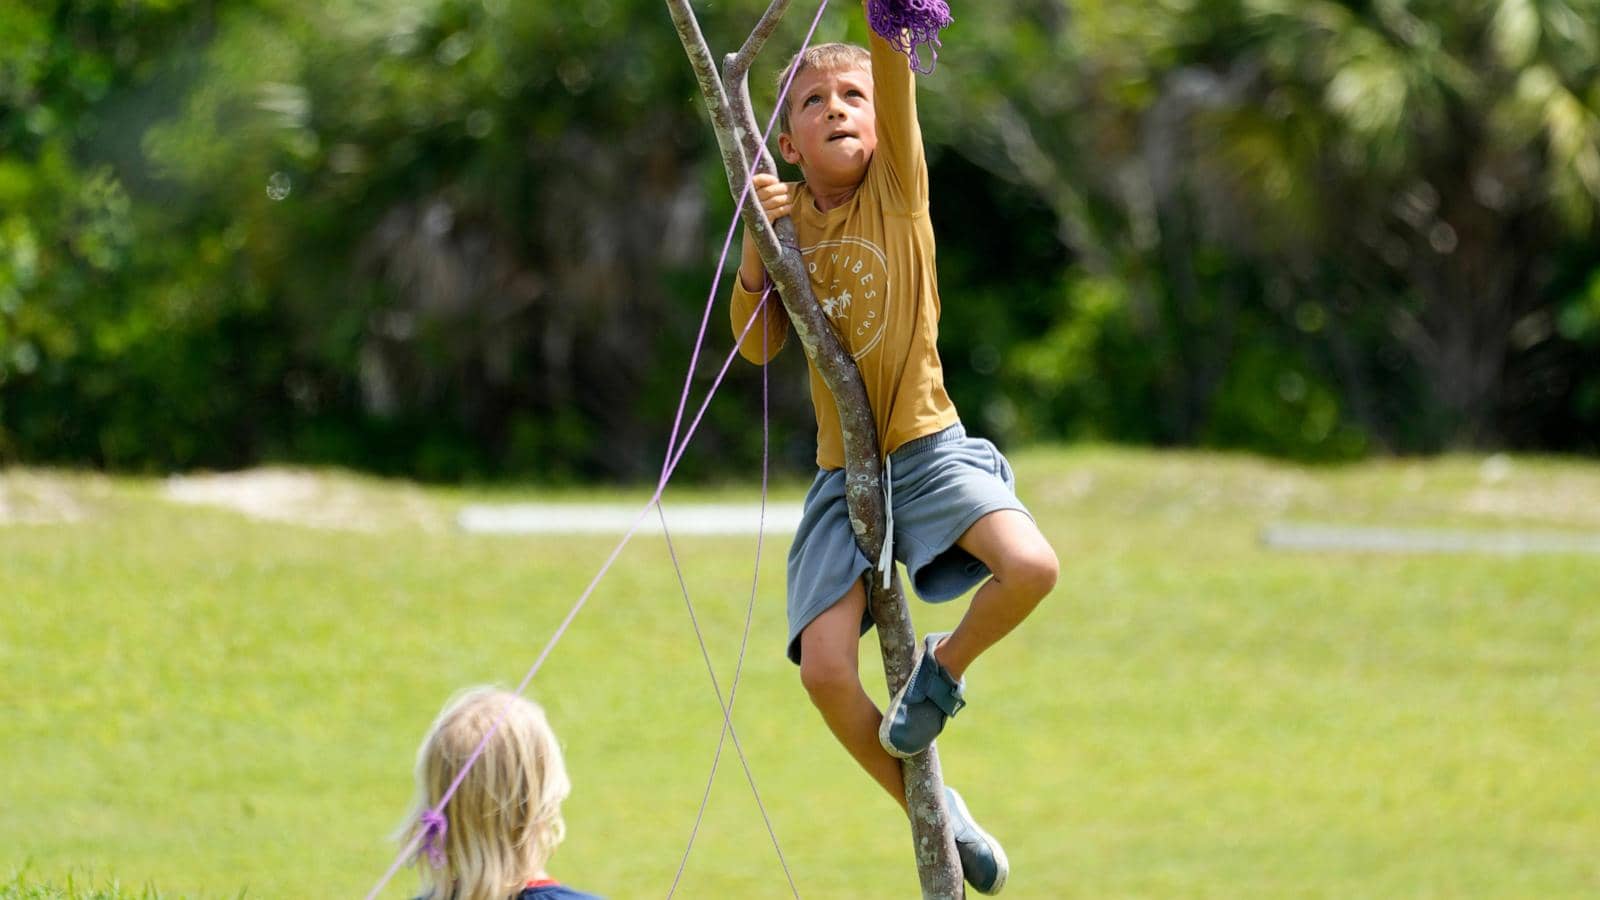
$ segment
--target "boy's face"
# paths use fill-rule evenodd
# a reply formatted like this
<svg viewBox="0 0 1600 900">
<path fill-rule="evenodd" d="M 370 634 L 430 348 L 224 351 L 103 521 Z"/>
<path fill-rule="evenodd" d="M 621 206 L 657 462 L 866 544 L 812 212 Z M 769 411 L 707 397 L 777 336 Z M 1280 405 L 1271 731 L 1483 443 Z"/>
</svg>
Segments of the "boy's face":
<svg viewBox="0 0 1600 900">
<path fill-rule="evenodd" d="M 779 148 L 785 160 L 800 167 L 806 178 L 815 187 L 852 187 L 861 183 L 876 146 L 876 120 L 872 97 L 873 80 L 870 72 L 853 66 L 827 69 L 808 68 L 795 78 L 788 94 L 790 129 L 779 136 Z"/>
</svg>

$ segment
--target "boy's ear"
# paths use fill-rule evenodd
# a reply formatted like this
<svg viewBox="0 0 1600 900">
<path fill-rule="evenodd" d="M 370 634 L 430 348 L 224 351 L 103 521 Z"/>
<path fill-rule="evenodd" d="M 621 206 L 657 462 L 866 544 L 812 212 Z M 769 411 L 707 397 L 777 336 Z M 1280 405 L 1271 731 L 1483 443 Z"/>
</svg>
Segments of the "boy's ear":
<svg viewBox="0 0 1600 900">
<path fill-rule="evenodd" d="M 801 159 L 801 155 L 787 132 L 779 134 L 778 141 L 778 146 L 781 154 L 785 161 L 793 165 L 799 165 Z"/>
</svg>

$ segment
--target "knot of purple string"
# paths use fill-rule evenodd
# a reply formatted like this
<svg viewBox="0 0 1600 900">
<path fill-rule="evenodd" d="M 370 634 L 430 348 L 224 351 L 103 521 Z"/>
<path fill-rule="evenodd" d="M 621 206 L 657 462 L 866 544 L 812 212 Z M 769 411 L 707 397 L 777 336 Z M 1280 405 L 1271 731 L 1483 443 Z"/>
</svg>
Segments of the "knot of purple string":
<svg viewBox="0 0 1600 900">
<path fill-rule="evenodd" d="M 421 852 L 425 853 L 434 868 L 443 868 L 446 863 L 444 847 L 444 837 L 448 827 L 447 820 L 441 811 L 430 809 L 422 814 L 420 819 L 422 830 Z"/>
<path fill-rule="evenodd" d="M 946 0 L 868 0 L 868 21 L 872 30 L 908 57 L 912 68 L 922 74 L 930 74 L 936 64 L 940 31 L 950 25 L 953 20 Z M 927 67 L 923 68 L 918 50 L 919 45 L 927 45 L 929 57 Z"/>
</svg>

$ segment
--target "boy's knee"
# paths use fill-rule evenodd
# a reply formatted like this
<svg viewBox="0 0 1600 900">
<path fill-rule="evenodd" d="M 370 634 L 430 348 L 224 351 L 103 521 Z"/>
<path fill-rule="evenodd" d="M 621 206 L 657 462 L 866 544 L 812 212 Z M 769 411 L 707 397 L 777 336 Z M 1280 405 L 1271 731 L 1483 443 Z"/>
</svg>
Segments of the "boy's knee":
<svg viewBox="0 0 1600 900">
<path fill-rule="evenodd" d="M 1001 579 L 1014 588 L 1037 598 L 1042 598 L 1054 588 L 1059 576 L 1059 562 L 1053 550 L 1047 545 L 1041 545 L 1015 554 L 1008 559 Z"/>
<path fill-rule="evenodd" d="M 818 653 L 803 655 L 799 673 L 804 686 L 814 703 L 820 703 L 845 691 L 853 691 L 860 680 L 853 662 L 841 657 Z"/>
</svg>

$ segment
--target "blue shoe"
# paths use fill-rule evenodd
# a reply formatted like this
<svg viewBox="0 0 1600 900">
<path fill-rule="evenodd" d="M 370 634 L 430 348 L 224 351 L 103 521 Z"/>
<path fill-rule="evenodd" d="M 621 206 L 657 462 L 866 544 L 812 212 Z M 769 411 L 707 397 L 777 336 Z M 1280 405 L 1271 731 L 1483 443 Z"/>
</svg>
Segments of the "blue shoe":
<svg viewBox="0 0 1600 900">
<path fill-rule="evenodd" d="M 880 730 L 880 743 L 885 751 L 896 758 L 908 758 L 926 750 L 942 730 L 947 719 L 964 707 L 963 682 L 957 682 L 934 657 L 933 649 L 947 632 L 927 635 L 921 646 L 910 677 L 893 699 L 885 713 Z"/>
<path fill-rule="evenodd" d="M 964 878 L 979 893 L 989 895 L 999 894 L 1005 885 L 1009 872 L 1008 860 L 1000 843 L 976 824 L 959 793 L 946 786 L 946 799 Z"/>
</svg>

